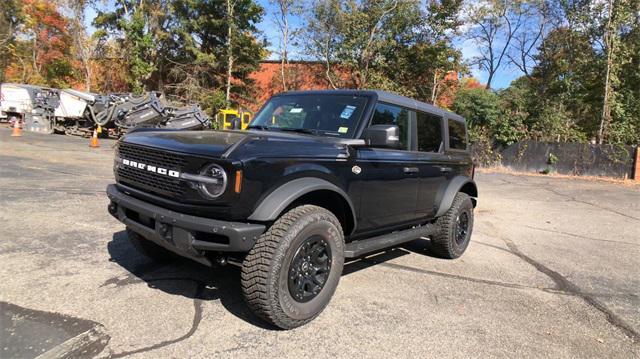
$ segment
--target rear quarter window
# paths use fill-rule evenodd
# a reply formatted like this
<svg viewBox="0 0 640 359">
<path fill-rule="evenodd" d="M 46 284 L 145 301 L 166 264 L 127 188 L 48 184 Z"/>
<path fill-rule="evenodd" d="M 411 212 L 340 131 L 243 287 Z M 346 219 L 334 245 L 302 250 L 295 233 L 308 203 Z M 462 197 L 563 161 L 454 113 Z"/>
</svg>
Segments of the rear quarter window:
<svg viewBox="0 0 640 359">
<path fill-rule="evenodd" d="M 425 152 L 440 152 L 443 140 L 442 137 L 441 117 L 421 112 L 417 112 L 417 129 L 418 151 Z"/>
<path fill-rule="evenodd" d="M 449 148 L 453 149 L 462 150 L 467 150 L 466 137 L 466 131 L 464 123 L 459 121 L 453 120 L 448 120 L 449 144 Z"/>
</svg>

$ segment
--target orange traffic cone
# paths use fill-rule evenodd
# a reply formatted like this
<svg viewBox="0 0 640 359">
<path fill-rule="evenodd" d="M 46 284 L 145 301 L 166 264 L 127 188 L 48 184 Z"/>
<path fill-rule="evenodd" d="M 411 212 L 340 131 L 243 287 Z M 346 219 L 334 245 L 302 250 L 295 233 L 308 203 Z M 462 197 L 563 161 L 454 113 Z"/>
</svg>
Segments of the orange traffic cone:
<svg viewBox="0 0 640 359">
<path fill-rule="evenodd" d="M 11 135 L 13 137 L 21 137 L 21 130 L 18 119 L 14 123 L 13 131 Z"/>
<path fill-rule="evenodd" d="M 93 133 L 89 147 L 94 148 L 95 148 L 99 147 L 97 134 L 97 130 L 94 130 Z"/>
</svg>

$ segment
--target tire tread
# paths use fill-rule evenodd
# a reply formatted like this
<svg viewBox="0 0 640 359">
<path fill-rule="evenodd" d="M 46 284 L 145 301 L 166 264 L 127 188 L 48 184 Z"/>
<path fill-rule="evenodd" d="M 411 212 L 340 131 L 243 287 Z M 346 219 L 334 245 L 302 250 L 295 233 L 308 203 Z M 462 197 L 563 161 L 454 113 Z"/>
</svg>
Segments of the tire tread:
<svg viewBox="0 0 640 359">
<path fill-rule="evenodd" d="M 299 320 L 288 317 L 282 310 L 275 294 L 277 290 L 274 285 L 275 281 L 269 281 L 270 269 L 276 264 L 275 256 L 290 228 L 300 219 L 313 213 L 321 213 L 323 217 L 331 222 L 342 232 L 340 224 L 336 217 L 329 211 L 321 207 L 310 205 L 303 205 L 294 208 L 283 215 L 259 238 L 254 246 L 246 256 L 242 264 L 241 275 L 241 285 L 244 297 L 250 309 L 257 315 L 268 322 L 282 328 L 294 328 L 305 324 L 313 320 L 319 313 L 310 318 Z"/>
</svg>

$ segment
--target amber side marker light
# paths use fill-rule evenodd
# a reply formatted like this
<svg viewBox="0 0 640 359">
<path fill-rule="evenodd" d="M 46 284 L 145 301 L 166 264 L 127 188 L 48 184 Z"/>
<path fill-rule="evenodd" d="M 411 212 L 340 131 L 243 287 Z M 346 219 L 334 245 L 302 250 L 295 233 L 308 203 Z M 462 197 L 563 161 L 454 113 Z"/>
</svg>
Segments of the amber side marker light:
<svg viewBox="0 0 640 359">
<path fill-rule="evenodd" d="M 235 184 L 234 189 L 235 193 L 239 193 L 241 192 L 242 182 L 242 176 L 243 174 L 241 170 L 237 170 L 236 172 L 235 179 Z"/>
</svg>

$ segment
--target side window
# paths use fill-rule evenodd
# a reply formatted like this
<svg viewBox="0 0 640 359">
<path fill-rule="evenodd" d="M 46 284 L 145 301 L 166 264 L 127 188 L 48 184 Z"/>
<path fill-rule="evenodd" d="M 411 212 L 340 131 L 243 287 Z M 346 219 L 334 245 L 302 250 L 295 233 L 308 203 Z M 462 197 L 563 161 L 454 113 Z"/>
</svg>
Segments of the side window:
<svg viewBox="0 0 640 359">
<path fill-rule="evenodd" d="M 440 152 L 442 141 L 442 129 L 441 124 L 442 118 L 438 116 L 421 112 L 417 112 L 417 128 L 418 150 L 424 152 Z"/>
<path fill-rule="evenodd" d="M 466 143 L 466 132 L 464 123 L 454 120 L 448 120 L 449 140 L 449 147 L 452 149 L 457 149 L 464 150 L 467 148 Z"/>
<path fill-rule="evenodd" d="M 370 125 L 386 124 L 389 125 L 398 125 L 400 132 L 400 149 L 408 149 L 409 140 L 409 110 L 397 106 L 381 103 L 377 103 L 374 114 Z"/>
</svg>

